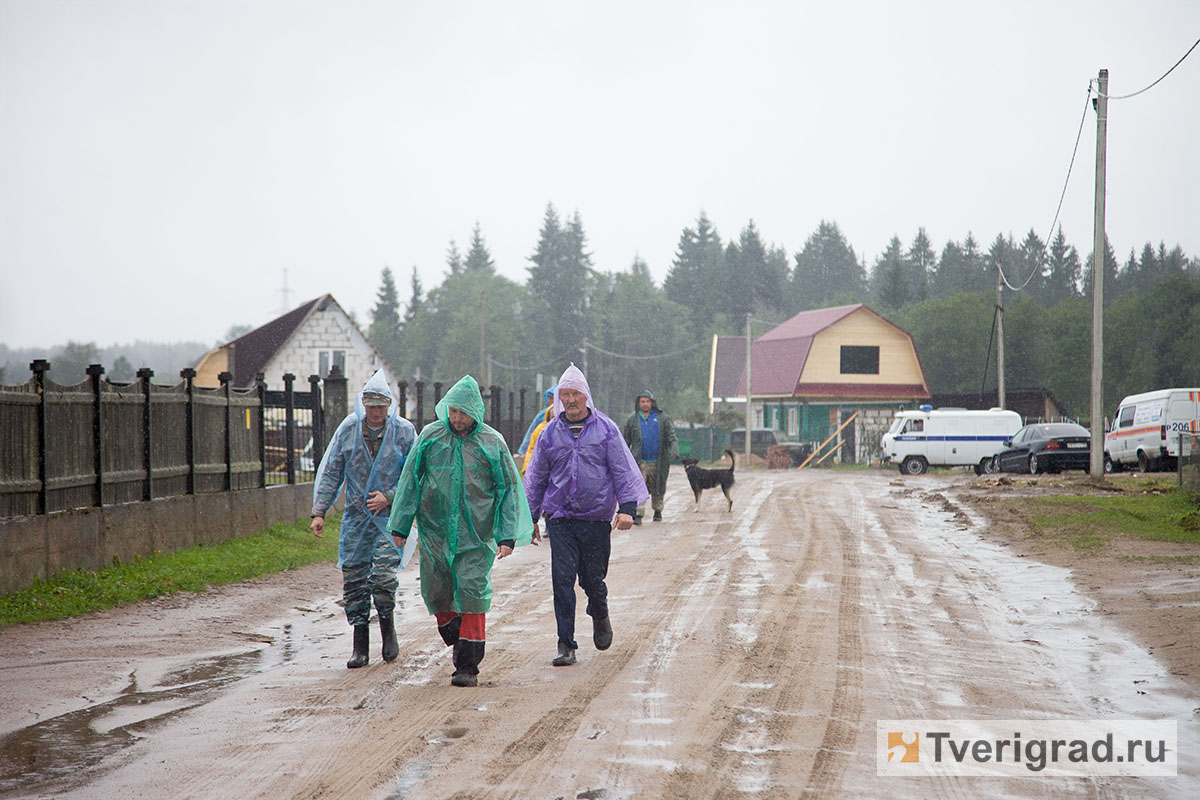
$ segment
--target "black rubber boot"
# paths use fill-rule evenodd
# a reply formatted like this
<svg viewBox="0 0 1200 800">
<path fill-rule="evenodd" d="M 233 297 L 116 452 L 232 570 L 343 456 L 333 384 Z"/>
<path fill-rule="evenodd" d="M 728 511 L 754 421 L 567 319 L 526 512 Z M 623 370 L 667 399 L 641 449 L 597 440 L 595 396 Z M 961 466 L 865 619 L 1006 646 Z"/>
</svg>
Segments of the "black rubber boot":
<svg viewBox="0 0 1200 800">
<path fill-rule="evenodd" d="M 597 618 L 593 617 L 593 639 L 596 648 L 602 651 L 608 649 L 612 643 L 613 635 L 613 631 L 609 617 L 605 616 L 604 618 Z"/>
<path fill-rule="evenodd" d="M 394 618 L 392 612 L 385 615 L 380 614 L 379 621 L 382 639 L 382 657 L 385 662 L 393 662 L 398 656 L 398 644 L 395 631 Z"/>
<path fill-rule="evenodd" d="M 552 661 L 552 666 L 566 666 L 574 664 L 576 660 L 574 648 L 564 642 L 558 642 L 558 654 Z"/>
<path fill-rule="evenodd" d="M 369 624 L 363 624 L 354 626 L 353 633 L 353 650 L 351 658 L 347 662 L 347 668 L 358 668 L 367 665 L 369 661 Z"/>
<path fill-rule="evenodd" d="M 477 686 L 478 682 L 477 676 L 479 671 L 478 665 L 483 660 L 486 642 L 461 639 L 454 646 L 454 661 L 455 671 L 452 676 L 451 684 L 460 687 L 472 687 Z"/>
<path fill-rule="evenodd" d="M 459 637 L 462 621 L 461 614 L 454 617 L 451 621 L 443 625 L 438 626 L 438 631 L 447 646 L 454 646 L 459 641 Z"/>
</svg>

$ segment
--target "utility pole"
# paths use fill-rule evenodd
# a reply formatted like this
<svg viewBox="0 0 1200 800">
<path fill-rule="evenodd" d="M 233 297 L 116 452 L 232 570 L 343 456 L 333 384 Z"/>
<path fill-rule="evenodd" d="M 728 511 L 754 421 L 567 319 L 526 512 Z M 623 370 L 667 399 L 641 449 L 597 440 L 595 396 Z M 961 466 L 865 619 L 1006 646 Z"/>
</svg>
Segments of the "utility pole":
<svg viewBox="0 0 1200 800">
<path fill-rule="evenodd" d="M 283 283 L 280 291 L 281 295 L 281 313 L 287 313 L 290 309 L 290 297 L 291 291 L 288 286 L 288 270 L 285 266 L 283 270 Z"/>
<path fill-rule="evenodd" d="M 486 331 L 484 307 L 485 296 L 482 291 L 479 296 L 479 379 L 484 380 L 487 372 L 486 353 Z M 487 385 L 490 385 L 490 380 Z"/>
<path fill-rule="evenodd" d="M 1002 409 L 1006 408 L 1005 367 L 1004 352 L 1004 329 L 1003 324 L 1004 308 L 1002 291 L 1003 285 L 1002 265 L 998 260 L 996 265 L 997 273 L 996 302 L 997 324 L 997 371 L 998 407 Z"/>
<path fill-rule="evenodd" d="M 1093 102 L 1097 117 L 1093 260 L 1093 316 L 1090 425 L 1091 429 L 1090 473 L 1093 478 L 1102 479 L 1104 475 L 1103 449 L 1104 445 L 1104 417 L 1102 384 L 1103 370 L 1103 283 L 1105 268 L 1105 208 L 1108 69 L 1100 69 L 1098 77 L 1098 94 Z"/>
<path fill-rule="evenodd" d="M 751 326 L 751 317 L 749 312 L 746 317 L 745 336 L 746 345 L 745 364 L 746 389 L 745 402 L 744 466 L 749 466 L 751 453 L 752 423 L 751 398 L 751 373 L 752 351 Z"/>
</svg>

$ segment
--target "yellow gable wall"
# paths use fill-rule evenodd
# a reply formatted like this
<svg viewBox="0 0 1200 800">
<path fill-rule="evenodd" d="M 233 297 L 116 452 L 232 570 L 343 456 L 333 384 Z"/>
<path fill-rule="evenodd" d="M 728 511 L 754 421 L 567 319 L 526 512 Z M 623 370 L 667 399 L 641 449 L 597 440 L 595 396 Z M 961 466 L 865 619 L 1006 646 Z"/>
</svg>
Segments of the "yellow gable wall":
<svg viewBox="0 0 1200 800">
<path fill-rule="evenodd" d="M 912 342 L 907 335 L 870 312 L 859 310 L 816 335 L 799 383 L 834 383 L 925 384 Z M 879 375 L 842 374 L 840 370 L 841 358 L 840 348 L 844 345 L 879 347 Z"/>
</svg>

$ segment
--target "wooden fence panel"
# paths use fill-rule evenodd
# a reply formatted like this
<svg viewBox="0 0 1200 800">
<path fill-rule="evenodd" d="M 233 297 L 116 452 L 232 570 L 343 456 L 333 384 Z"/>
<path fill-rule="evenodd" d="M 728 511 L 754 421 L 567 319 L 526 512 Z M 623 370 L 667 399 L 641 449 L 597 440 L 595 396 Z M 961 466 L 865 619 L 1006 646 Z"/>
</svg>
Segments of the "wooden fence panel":
<svg viewBox="0 0 1200 800">
<path fill-rule="evenodd" d="M 116 385 L 103 381 L 101 385 L 103 486 L 104 486 L 104 504 L 140 501 L 144 496 L 145 469 L 144 462 L 144 395 L 140 383 Z"/>
<path fill-rule="evenodd" d="M 46 409 L 46 511 L 50 512 L 94 505 L 96 479 L 94 465 L 93 408 L 94 400 L 89 379 L 74 386 L 62 386 L 47 379 L 45 383 Z"/>
<path fill-rule="evenodd" d="M 185 382 L 171 386 L 151 385 L 152 410 L 151 421 L 151 454 L 153 481 L 152 492 L 153 498 L 187 494 L 189 466 L 187 456 L 187 395 Z"/>
<path fill-rule="evenodd" d="M 31 379 L 24 384 L 13 386 L 0 386 L 0 463 L 3 467 L 0 471 L 0 517 L 38 514 L 38 497 L 39 491 L 37 417 L 40 398 L 35 380 Z"/>
</svg>

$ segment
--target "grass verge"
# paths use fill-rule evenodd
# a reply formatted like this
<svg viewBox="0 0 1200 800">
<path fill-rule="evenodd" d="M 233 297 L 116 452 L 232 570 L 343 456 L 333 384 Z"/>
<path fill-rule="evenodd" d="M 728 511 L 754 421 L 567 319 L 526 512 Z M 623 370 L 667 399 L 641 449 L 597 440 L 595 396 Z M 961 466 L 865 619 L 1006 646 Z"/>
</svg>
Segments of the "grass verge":
<svg viewBox="0 0 1200 800">
<path fill-rule="evenodd" d="M 1064 543 L 1080 551 L 1098 551 L 1115 540 L 1132 538 L 1147 541 L 1200 544 L 1200 496 L 1177 490 L 1149 489 L 1138 491 L 1136 486 L 1129 486 L 1133 491 L 1102 495 L 1060 495 L 1025 497 L 1009 502 L 1010 510 L 1026 520 L 1034 534 L 1044 541 Z"/>
<path fill-rule="evenodd" d="M 70 570 L 46 580 L 39 579 L 27 588 L 0 596 L 0 627 L 14 624 L 60 619 L 144 600 L 179 591 L 204 592 L 211 585 L 229 583 L 279 572 L 309 564 L 336 560 L 340 515 L 328 519 L 323 539 L 317 539 L 310 533 L 307 520 L 278 525 L 262 533 L 213 545 L 202 545 L 167 554 L 157 553 L 101 570 Z"/>
</svg>

